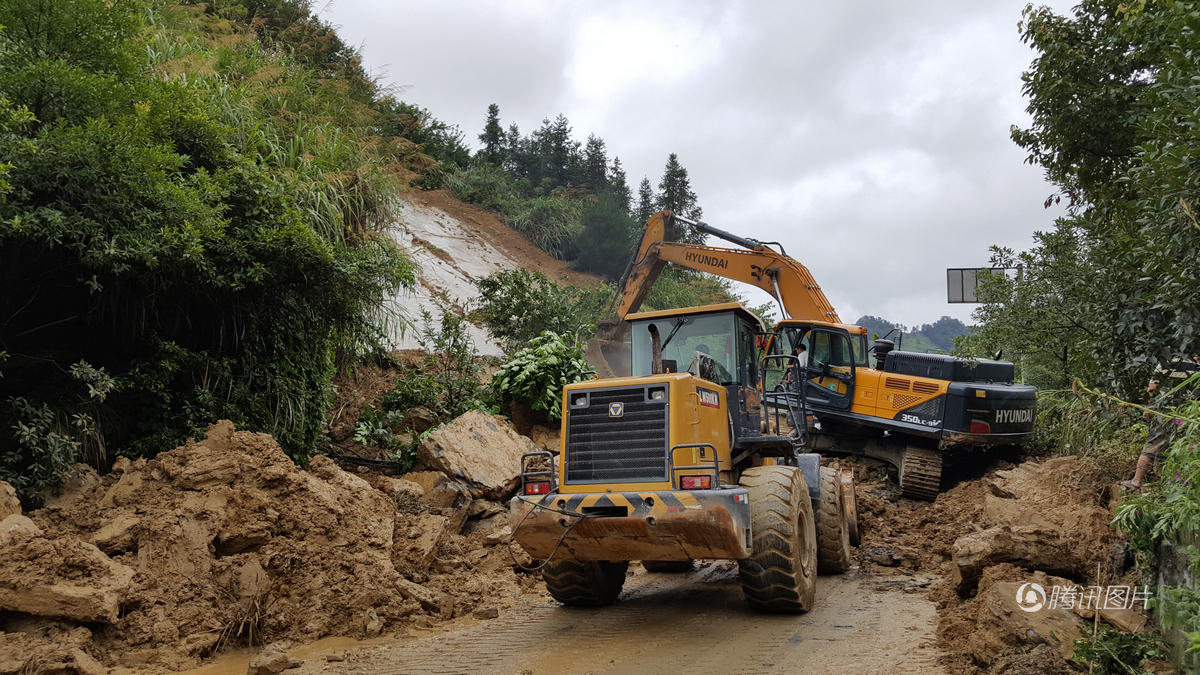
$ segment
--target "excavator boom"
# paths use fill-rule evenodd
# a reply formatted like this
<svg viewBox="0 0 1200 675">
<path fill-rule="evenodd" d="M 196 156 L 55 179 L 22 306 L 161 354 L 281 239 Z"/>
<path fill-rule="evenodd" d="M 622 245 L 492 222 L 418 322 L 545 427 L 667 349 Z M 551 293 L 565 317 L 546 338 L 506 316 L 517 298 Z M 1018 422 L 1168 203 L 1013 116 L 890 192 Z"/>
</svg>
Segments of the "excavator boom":
<svg viewBox="0 0 1200 675">
<path fill-rule="evenodd" d="M 637 311 L 666 263 L 671 263 L 759 287 L 776 299 L 787 318 L 799 318 L 841 323 L 837 313 L 805 266 L 786 255 L 757 240 L 740 237 L 703 223 L 678 216 L 669 211 L 660 211 L 647 221 L 641 241 L 620 287 L 621 291 L 614 302 L 613 313 L 618 324 L 629 314 Z M 671 240 L 676 221 L 688 224 L 700 231 L 729 241 L 745 249 L 720 248 Z"/>
</svg>

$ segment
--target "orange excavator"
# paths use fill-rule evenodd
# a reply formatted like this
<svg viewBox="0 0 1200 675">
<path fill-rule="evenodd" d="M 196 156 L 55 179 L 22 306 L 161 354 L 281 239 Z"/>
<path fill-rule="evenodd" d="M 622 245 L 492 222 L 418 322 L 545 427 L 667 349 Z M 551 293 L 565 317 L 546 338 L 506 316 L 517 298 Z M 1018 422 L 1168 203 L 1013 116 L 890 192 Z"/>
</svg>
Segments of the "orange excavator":
<svg viewBox="0 0 1200 675">
<path fill-rule="evenodd" d="M 899 351 L 890 340 L 869 340 L 865 327 L 844 323 L 806 267 L 786 254 L 782 245 L 743 237 L 663 210 L 647 220 L 642 239 L 621 281 L 608 326 L 613 337 L 622 332 L 625 318 L 636 311 L 668 262 L 762 288 L 777 301 L 784 316 L 769 332 L 759 335 L 756 343 L 764 356 L 801 354 L 798 361 L 806 372 L 794 374 L 763 368 L 775 381 L 761 383 L 764 391 L 780 391 L 801 386 L 814 422 L 808 441 L 809 448 L 828 453 L 869 456 L 887 461 L 898 468 L 900 488 L 907 497 L 932 500 L 939 491 L 945 455 L 972 448 L 1020 445 L 1032 435 L 1036 403 L 1036 388 L 1014 382 L 1015 368 L 1011 362 Z M 741 247 L 727 248 L 674 241 L 674 232 L 679 223 Z M 779 433 L 770 429 L 770 415 L 764 410 L 758 419 L 765 433 Z M 752 407 L 756 402 L 743 400 L 739 405 Z"/>
</svg>

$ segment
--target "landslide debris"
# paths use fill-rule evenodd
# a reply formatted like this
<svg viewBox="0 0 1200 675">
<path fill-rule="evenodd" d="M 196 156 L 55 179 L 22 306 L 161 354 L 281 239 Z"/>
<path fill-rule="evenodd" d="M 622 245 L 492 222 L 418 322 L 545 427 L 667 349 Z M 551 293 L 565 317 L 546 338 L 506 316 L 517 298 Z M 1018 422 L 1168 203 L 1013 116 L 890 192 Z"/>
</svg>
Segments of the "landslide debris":
<svg viewBox="0 0 1200 675">
<path fill-rule="evenodd" d="M 268 435 L 236 431 L 228 421 L 211 426 L 206 438 L 163 453 L 151 460 L 118 460 L 111 475 L 75 481 L 75 488 L 30 515 L 9 514 L 0 527 L 0 655 L 0 673 L 56 667 L 62 672 L 86 672 L 91 663 L 155 671 L 196 666 L 200 659 L 228 647 L 279 640 L 306 641 L 329 635 L 365 636 L 469 614 L 483 602 L 490 606 L 516 597 L 535 582 L 513 574 L 508 553 L 491 535 L 504 526 L 501 504 L 471 497 L 471 489 L 439 473 L 416 480 L 371 475 L 372 481 L 344 471 L 326 457 L 315 457 L 307 471 L 297 467 Z"/>
<path fill-rule="evenodd" d="M 957 672 L 1070 672 L 1073 642 L 1092 615 L 1063 608 L 1026 612 L 1016 604 L 1016 589 L 1025 582 L 1037 582 L 1044 587 L 1122 584 L 1124 556 L 1119 536 L 1110 525 L 1109 488 L 1101 476 L 1085 462 L 1071 456 L 997 467 L 980 478 L 962 482 L 928 503 L 899 499 L 896 489 L 883 481 L 872 482 L 868 472 L 859 468 L 858 507 L 863 538 L 858 555 L 865 570 L 883 575 L 898 574 L 932 578 L 928 593 L 939 609 L 939 644 L 950 655 L 947 667 Z M 1101 612 L 1101 620 L 1124 629 L 1141 629 L 1145 617 L 1131 610 L 1123 612 Z"/>
</svg>

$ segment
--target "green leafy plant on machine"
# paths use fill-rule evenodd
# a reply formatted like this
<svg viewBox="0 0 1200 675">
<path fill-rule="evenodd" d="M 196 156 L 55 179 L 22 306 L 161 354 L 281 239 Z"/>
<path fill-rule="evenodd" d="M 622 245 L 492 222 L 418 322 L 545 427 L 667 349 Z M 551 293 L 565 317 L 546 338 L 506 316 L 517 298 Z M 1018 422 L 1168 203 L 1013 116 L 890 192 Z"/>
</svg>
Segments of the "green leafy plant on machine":
<svg viewBox="0 0 1200 675">
<path fill-rule="evenodd" d="M 536 412 L 544 415 L 548 421 L 554 422 L 561 419 L 561 393 L 564 386 L 584 379 L 591 368 L 584 357 L 582 346 L 576 341 L 567 341 L 561 336 L 549 330 L 530 341 L 527 347 L 519 351 L 493 375 L 492 385 L 497 395 L 507 402 L 513 401 L 526 403 Z"/>
</svg>

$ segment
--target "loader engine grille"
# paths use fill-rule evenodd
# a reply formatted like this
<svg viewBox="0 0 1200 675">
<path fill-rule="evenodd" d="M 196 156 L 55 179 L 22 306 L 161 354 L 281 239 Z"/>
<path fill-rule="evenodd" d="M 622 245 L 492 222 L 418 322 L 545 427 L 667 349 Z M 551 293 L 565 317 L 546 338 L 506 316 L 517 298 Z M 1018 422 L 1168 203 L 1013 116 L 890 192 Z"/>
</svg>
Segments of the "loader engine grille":
<svg viewBox="0 0 1200 675">
<path fill-rule="evenodd" d="M 668 431 L 666 386 L 660 383 L 655 385 L 572 392 L 568 399 L 566 453 L 566 483 L 631 482 L 667 481 L 667 439 Z M 661 398 L 652 398 L 651 393 L 656 390 Z"/>
</svg>

